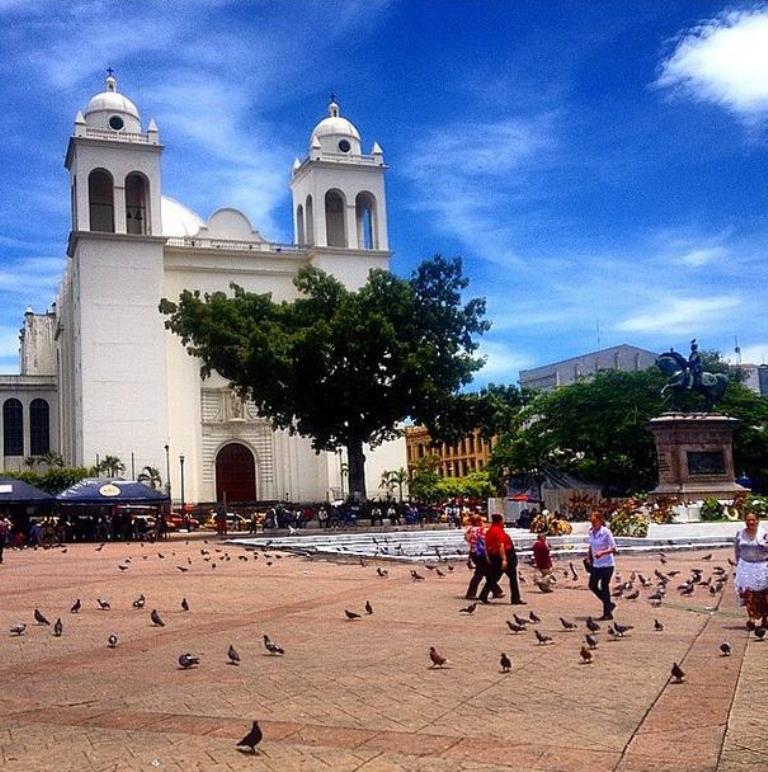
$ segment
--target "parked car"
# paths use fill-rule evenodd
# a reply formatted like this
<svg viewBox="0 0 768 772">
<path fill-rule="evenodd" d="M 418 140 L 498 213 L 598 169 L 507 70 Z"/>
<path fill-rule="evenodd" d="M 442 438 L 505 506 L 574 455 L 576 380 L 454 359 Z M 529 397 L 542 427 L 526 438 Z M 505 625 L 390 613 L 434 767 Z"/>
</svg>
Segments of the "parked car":
<svg viewBox="0 0 768 772">
<path fill-rule="evenodd" d="M 166 516 L 166 522 L 168 525 L 172 525 L 177 529 L 189 527 L 189 530 L 194 530 L 200 527 L 200 521 L 192 516 L 188 516 L 186 522 L 184 515 L 175 512 Z"/>
<path fill-rule="evenodd" d="M 249 527 L 249 518 L 238 513 L 227 513 L 226 517 L 227 521 L 227 529 L 230 531 L 234 531 L 238 530 L 243 531 L 247 531 Z M 211 514 L 204 522 L 203 527 L 207 529 L 215 530 L 217 529 L 216 514 Z"/>
</svg>

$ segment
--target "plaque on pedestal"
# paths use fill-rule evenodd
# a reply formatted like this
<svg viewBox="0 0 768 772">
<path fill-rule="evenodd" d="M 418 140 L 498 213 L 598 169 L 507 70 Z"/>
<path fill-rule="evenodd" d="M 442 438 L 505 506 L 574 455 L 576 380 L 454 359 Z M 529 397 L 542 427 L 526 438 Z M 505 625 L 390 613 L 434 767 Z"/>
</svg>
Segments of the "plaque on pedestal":
<svg viewBox="0 0 768 772">
<path fill-rule="evenodd" d="M 649 495 L 675 497 L 681 502 L 697 501 L 712 497 L 719 499 L 732 499 L 737 493 L 747 490 L 736 482 L 732 449 L 732 434 L 739 423 L 737 419 L 713 413 L 665 413 L 649 422 L 648 427 L 654 437 L 658 461 L 658 485 Z"/>
</svg>

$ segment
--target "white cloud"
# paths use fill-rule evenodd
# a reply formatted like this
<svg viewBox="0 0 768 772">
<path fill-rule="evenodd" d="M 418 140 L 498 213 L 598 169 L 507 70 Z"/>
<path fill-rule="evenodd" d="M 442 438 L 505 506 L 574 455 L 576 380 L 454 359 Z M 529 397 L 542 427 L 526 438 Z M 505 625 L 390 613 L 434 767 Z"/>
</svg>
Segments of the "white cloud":
<svg viewBox="0 0 768 772">
<path fill-rule="evenodd" d="M 533 361 L 529 355 L 515 350 L 507 344 L 502 342 L 482 339 L 477 355 L 486 356 L 486 363 L 482 369 L 475 374 L 474 382 L 486 383 L 490 381 L 505 382 L 516 382 L 520 369 L 531 367 Z"/>
<path fill-rule="evenodd" d="M 534 171 L 539 171 L 550 162 L 557 148 L 554 112 L 527 118 L 514 117 L 486 123 L 467 121 L 456 122 L 427 133 L 423 140 L 415 145 L 410 156 L 403 165 L 404 173 L 415 185 L 413 209 L 434 214 L 437 228 L 459 239 L 477 253 L 498 263 L 509 264 L 519 262 L 513 246 L 516 229 L 513 214 L 530 208 L 536 197 L 537 187 L 531 184 Z M 528 211 L 527 226 L 533 220 Z"/>
<path fill-rule="evenodd" d="M 56 292 L 65 263 L 66 258 L 52 257 L 32 257 L 11 261 L 3 261 L 0 271 L 0 294 L 11 293 L 19 296 L 27 304 L 39 307 L 45 307 L 53 298 Z"/>
<path fill-rule="evenodd" d="M 694 249 L 682 254 L 678 259 L 682 264 L 694 267 L 699 267 L 726 258 L 729 254 L 729 249 L 720 246 L 709 247 Z"/>
<path fill-rule="evenodd" d="M 687 334 L 691 331 L 705 329 L 723 320 L 727 314 L 741 304 L 741 299 L 734 295 L 716 295 L 702 298 L 663 297 L 655 303 L 655 307 L 627 318 L 616 325 L 616 330 L 639 333 L 659 332 Z"/>
<path fill-rule="evenodd" d="M 751 10 L 726 12 L 683 33 L 678 39 L 673 52 L 663 63 L 656 84 L 693 97 L 698 100 L 721 105 L 749 121 L 768 112 L 768 7 L 761 4 Z"/>
</svg>

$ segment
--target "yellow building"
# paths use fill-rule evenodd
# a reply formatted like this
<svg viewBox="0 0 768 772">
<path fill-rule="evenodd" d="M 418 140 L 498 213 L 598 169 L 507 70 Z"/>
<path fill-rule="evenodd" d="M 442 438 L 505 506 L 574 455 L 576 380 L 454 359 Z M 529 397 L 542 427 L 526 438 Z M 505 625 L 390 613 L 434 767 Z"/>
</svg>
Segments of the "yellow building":
<svg viewBox="0 0 768 772">
<path fill-rule="evenodd" d="M 492 450 L 496 442 L 496 438 L 484 439 L 478 429 L 454 445 L 449 446 L 444 443 L 434 445 L 428 430 L 422 426 L 406 427 L 405 434 L 408 470 L 411 475 L 418 461 L 430 455 L 436 455 L 439 459 L 438 473 L 444 477 L 462 477 L 472 472 L 483 470 L 491 456 Z"/>
</svg>

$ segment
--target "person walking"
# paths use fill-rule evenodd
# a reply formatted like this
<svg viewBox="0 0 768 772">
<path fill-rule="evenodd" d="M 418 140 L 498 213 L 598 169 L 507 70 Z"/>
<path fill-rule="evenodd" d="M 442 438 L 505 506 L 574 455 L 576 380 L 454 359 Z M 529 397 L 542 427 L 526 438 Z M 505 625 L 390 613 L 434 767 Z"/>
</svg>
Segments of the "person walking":
<svg viewBox="0 0 768 772">
<path fill-rule="evenodd" d="M 545 532 L 540 532 L 537 536 L 532 548 L 534 560 L 537 569 L 541 574 L 541 579 L 537 581 L 537 584 L 543 592 L 551 592 L 554 590 L 555 580 L 551 555 Z"/>
<path fill-rule="evenodd" d="M 3 513 L 0 517 L 0 563 L 3 563 L 4 557 L 4 551 L 9 539 L 11 531 L 11 522 Z"/>
<path fill-rule="evenodd" d="M 506 574 L 509 580 L 510 592 L 510 603 L 514 605 L 528 605 L 521 598 L 518 580 L 517 567 L 518 563 L 515 549 L 511 539 L 504 529 L 504 522 L 503 515 L 499 513 L 493 513 L 491 521 L 491 525 L 485 533 L 485 544 L 489 565 L 487 577 L 478 599 L 483 603 L 488 603 L 488 596 L 503 575 Z"/>
<path fill-rule="evenodd" d="M 601 620 L 613 620 L 612 612 L 615 607 L 610 595 L 610 581 L 614 571 L 615 563 L 616 544 L 612 532 L 604 523 L 602 513 L 593 510 L 590 517 L 591 527 L 588 533 L 589 550 L 586 562 L 590 570 L 589 588 L 601 601 L 603 605 L 603 614 Z"/>
<path fill-rule="evenodd" d="M 747 626 L 751 629 L 758 625 L 764 628 L 768 627 L 768 532 L 760 525 L 758 515 L 749 511 L 744 517 L 745 527 L 738 532 L 734 545 L 735 549 L 736 569 L 735 588 L 748 614 Z"/>
<path fill-rule="evenodd" d="M 469 583 L 465 597 L 469 600 L 475 600 L 481 582 L 487 575 L 488 565 L 485 547 L 482 518 L 478 515 L 472 515 L 468 526 L 465 531 L 464 538 L 470 548 L 467 563 L 469 569 L 474 571 Z"/>
</svg>

